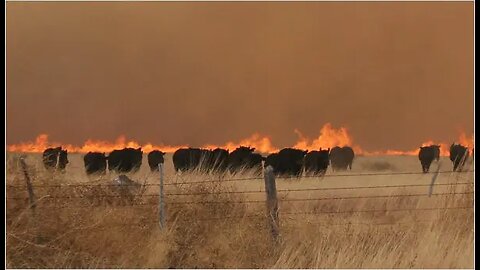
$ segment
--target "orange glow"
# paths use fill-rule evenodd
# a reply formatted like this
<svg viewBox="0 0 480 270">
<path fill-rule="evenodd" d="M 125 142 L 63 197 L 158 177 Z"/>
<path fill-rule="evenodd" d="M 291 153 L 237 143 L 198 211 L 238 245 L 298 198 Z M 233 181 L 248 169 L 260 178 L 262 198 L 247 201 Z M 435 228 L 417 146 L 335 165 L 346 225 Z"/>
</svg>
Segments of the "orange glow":
<svg viewBox="0 0 480 270">
<path fill-rule="evenodd" d="M 77 146 L 55 142 L 49 142 L 47 134 L 41 134 L 32 142 L 24 142 L 19 144 L 7 146 L 7 151 L 12 152 L 41 153 L 47 148 L 52 147 L 61 146 L 69 152 L 77 152 L 81 153 L 94 152 L 103 152 L 108 153 L 116 149 L 122 149 L 126 147 L 137 148 L 141 147 L 145 154 L 153 150 L 160 150 L 164 152 L 172 153 L 181 148 L 190 147 L 187 145 L 179 145 L 175 146 L 162 144 L 156 145 L 151 143 L 141 144 L 133 140 L 129 140 L 124 136 L 120 136 L 113 142 L 89 139 L 81 146 Z M 407 151 L 390 149 L 382 151 L 367 151 L 355 144 L 353 138 L 345 127 L 335 128 L 329 122 L 320 129 L 319 137 L 312 139 L 307 138 L 297 129 L 293 130 L 298 136 L 298 140 L 292 147 L 309 151 L 330 148 L 337 146 L 351 146 L 357 155 L 371 156 L 386 155 L 408 155 L 413 156 L 418 155 L 420 147 Z M 255 133 L 250 136 L 237 142 L 230 141 L 222 145 L 211 144 L 207 144 L 201 147 L 208 149 L 223 148 L 232 151 L 240 146 L 247 146 L 254 147 L 256 151 L 265 154 L 279 151 L 279 147 L 274 146 L 269 136 L 262 135 L 258 133 Z M 436 144 L 441 146 L 440 151 L 440 156 L 449 156 L 449 150 L 451 143 L 439 143 L 432 140 L 428 140 L 420 145 L 425 146 Z M 464 132 L 461 132 L 457 142 L 468 147 L 470 152 L 474 146 L 474 136 L 468 138 Z"/>
<path fill-rule="evenodd" d="M 36 139 L 35 142 L 22 143 L 15 145 L 11 145 L 7 146 L 7 150 L 10 152 L 22 152 L 39 153 L 43 152 L 46 148 L 50 147 L 51 144 L 48 143 L 48 135 L 46 134 L 39 134 Z"/>
<path fill-rule="evenodd" d="M 41 134 L 36 138 L 35 142 L 29 142 L 16 145 L 11 145 L 7 147 L 8 151 L 13 152 L 20 152 L 39 153 L 43 152 L 46 148 L 51 147 L 61 146 L 69 152 L 78 152 L 82 153 L 93 152 L 103 152 L 108 153 L 116 149 L 122 149 L 127 147 L 136 148 L 142 147 L 143 152 L 149 152 L 153 150 L 160 150 L 166 152 L 174 152 L 176 149 L 189 146 L 180 146 L 154 145 L 150 143 L 142 145 L 135 141 L 128 141 L 125 136 L 121 136 L 113 142 L 88 139 L 82 146 L 76 146 L 69 144 L 63 144 L 55 142 L 49 142 L 47 134 Z"/>
<path fill-rule="evenodd" d="M 436 145 L 440 145 L 440 156 L 449 156 L 450 145 L 446 143 L 436 143 L 431 140 L 428 141 L 422 144 L 422 146 Z M 417 155 L 419 150 L 419 148 L 417 151 Z"/>
<path fill-rule="evenodd" d="M 409 151 L 395 150 L 388 149 L 390 150 L 380 151 L 364 151 L 360 153 L 361 155 L 368 156 L 413 156 L 417 155 L 419 150 L 418 149 Z"/>
<path fill-rule="evenodd" d="M 237 143 L 233 142 L 228 142 L 224 145 L 217 145 L 209 144 L 202 147 L 208 149 L 222 148 L 227 149 L 230 151 L 236 150 L 235 149 L 240 146 L 245 146 L 254 147 L 256 152 L 265 153 L 272 153 L 278 151 L 278 149 L 274 147 L 269 137 L 267 136 L 263 136 L 255 132 L 254 134 L 247 138 L 241 140 Z"/>
<path fill-rule="evenodd" d="M 406 156 L 417 156 L 420 150 L 420 147 L 417 148 L 412 150 L 407 151 L 397 150 L 390 149 L 385 151 L 369 152 L 368 152 L 364 154 L 370 156 L 377 155 L 384 155 L 391 156 L 389 155 Z M 423 143 L 422 142 L 421 146 L 429 146 L 434 144 L 436 145 L 440 145 L 440 156 L 448 156 L 449 154 L 449 146 L 446 145 L 448 144 L 440 143 L 434 143 L 431 141 Z"/>
<path fill-rule="evenodd" d="M 397 155 L 402 156 L 407 155 L 414 156 L 418 155 L 419 151 L 420 151 L 420 147 L 417 148 L 409 151 L 395 150 L 378 151 L 370 152 L 363 152 L 363 154 L 367 156 L 386 155 Z M 440 145 L 440 156 L 444 156 L 445 157 L 449 156 L 450 144 L 446 143 L 439 143 L 433 141 L 433 140 L 429 140 L 421 144 L 422 147 L 426 146 L 435 145 Z M 468 144 L 465 144 L 460 137 L 459 142 L 460 143 L 465 146 L 468 146 Z M 470 152 L 471 152 L 472 147 L 471 149 L 469 146 Z"/>
<path fill-rule="evenodd" d="M 333 128 L 331 124 L 327 123 L 320 129 L 320 133 L 318 137 L 312 141 L 305 137 L 299 130 L 295 129 L 294 131 L 299 137 L 298 141 L 293 147 L 295 148 L 308 150 L 310 151 L 315 150 L 330 148 L 337 146 L 343 147 L 344 146 L 349 146 L 358 154 L 364 154 L 364 152 L 359 145 L 353 145 L 353 139 L 349 134 L 347 129 L 343 127 L 337 129 Z"/>
<path fill-rule="evenodd" d="M 463 145 L 468 147 L 470 151 L 474 148 L 474 138 L 473 134 L 470 138 L 467 138 L 466 134 L 463 132 L 461 132 L 458 143 L 459 143 Z"/>
</svg>

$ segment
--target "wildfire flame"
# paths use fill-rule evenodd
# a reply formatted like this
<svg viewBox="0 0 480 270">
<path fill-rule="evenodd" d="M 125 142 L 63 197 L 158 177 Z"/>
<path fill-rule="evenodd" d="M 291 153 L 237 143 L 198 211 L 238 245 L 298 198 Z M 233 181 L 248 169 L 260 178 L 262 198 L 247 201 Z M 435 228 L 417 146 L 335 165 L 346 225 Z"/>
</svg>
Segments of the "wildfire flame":
<svg viewBox="0 0 480 270">
<path fill-rule="evenodd" d="M 173 152 L 179 148 L 186 147 L 189 146 L 180 146 L 154 145 L 150 143 L 142 145 L 135 141 L 128 141 L 125 136 L 121 136 L 112 143 L 112 142 L 88 139 L 82 146 L 76 146 L 69 144 L 64 144 L 56 142 L 48 142 L 48 134 L 41 134 L 36 138 L 35 142 L 28 142 L 15 145 L 11 145 L 7 147 L 7 150 L 11 152 L 20 152 L 39 153 L 43 152 L 46 148 L 60 146 L 70 152 L 78 152 L 82 153 L 93 152 L 102 152 L 107 153 L 117 149 L 122 149 L 128 147 L 133 148 L 137 148 L 141 147 L 144 152 L 149 152 L 153 150 L 160 150 L 166 152 Z"/>
<path fill-rule="evenodd" d="M 209 144 L 202 147 L 208 149 L 223 148 L 233 152 L 237 147 L 241 146 L 245 146 L 254 147 L 257 152 L 266 153 L 271 153 L 279 150 L 272 145 L 271 139 L 267 136 L 263 136 L 255 132 L 254 134 L 247 138 L 241 140 L 237 143 L 233 142 L 227 142 L 225 145 L 221 146 Z"/>
<path fill-rule="evenodd" d="M 147 153 L 153 150 L 158 150 L 171 153 L 180 148 L 190 147 L 187 145 L 164 145 L 166 144 L 155 145 L 151 143 L 141 144 L 132 140 L 127 140 L 126 136 L 121 136 L 113 142 L 89 139 L 81 146 L 48 141 L 48 134 L 41 134 L 32 142 L 26 142 L 7 146 L 7 151 L 12 152 L 41 153 L 47 148 L 52 147 L 61 146 L 69 152 L 87 153 L 88 152 L 101 152 L 108 153 L 116 149 L 122 149 L 127 147 L 136 148 L 142 148 L 143 152 Z M 353 138 L 346 127 L 334 128 L 329 122 L 320 129 L 320 133 L 318 137 L 312 140 L 304 136 L 300 130 L 296 129 L 294 131 L 298 136 L 298 140 L 292 147 L 300 149 L 313 150 L 332 148 L 336 146 L 351 146 L 357 155 L 373 156 L 378 155 L 418 155 L 419 147 L 409 151 L 394 150 L 376 151 L 366 151 L 354 143 Z M 274 146 L 269 136 L 262 135 L 258 133 L 255 133 L 250 136 L 237 142 L 230 141 L 222 145 L 208 144 L 201 147 L 208 149 L 223 148 L 232 151 L 240 146 L 247 146 L 254 147 L 258 153 L 271 153 L 276 152 L 280 149 Z M 451 143 L 440 143 L 429 140 L 420 145 L 425 146 L 436 144 L 440 146 L 440 156 L 448 156 Z M 472 150 L 474 146 L 473 134 L 469 139 L 462 131 L 457 142 Z"/>
<path fill-rule="evenodd" d="M 469 149 L 473 149 L 474 147 L 474 137 L 472 134 L 471 138 L 468 138 L 464 132 L 461 132 L 459 139 L 459 143 L 469 148 Z"/>
<path fill-rule="evenodd" d="M 346 146 L 351 146 L 355 153 L 359 154 L 363 154 L 365 152 L 358 145 L 354 145 L 352 137 L 349 134 L 347 129 L 343 127 L 337 129 L 333 128 L 330 123 L 326 123 L 320 130 L 320 134 L 315 140 L 311 141 L 307 138 L 297 129 L 293 131 L 299 136 L 299 140 L 297 142 L 294 146 L 294 148 L 309 150 L 310 151 L 315 150 L 331 148 L 337 146 L 341 147 Z"/>
</svg>

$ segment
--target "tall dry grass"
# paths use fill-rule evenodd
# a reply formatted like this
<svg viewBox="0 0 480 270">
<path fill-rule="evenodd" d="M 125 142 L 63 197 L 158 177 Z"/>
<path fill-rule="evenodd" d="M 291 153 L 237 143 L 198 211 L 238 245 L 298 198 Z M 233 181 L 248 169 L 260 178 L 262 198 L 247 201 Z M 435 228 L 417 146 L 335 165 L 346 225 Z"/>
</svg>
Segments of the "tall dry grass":
<svg viewBox="0 0 480 270">
<path fill-rule="evenodd" d="M 280 220 L 280 241 L 276 245 L 270 238 L 268 225 L 264 216 L 265 204 L 244 202 L 265 199 L 263 193 L 227 193 L 232 191 L 263 190 L 263 179 L 237 182 L 222 181 L 220 176 L 198 172 L 180 175 L 166 170 L 166 193 L 196 193 L 191 196 L 166 196 L 167 225 L 163 230 L 159 230 L 158 219 L 158 187 L 150 185 L 126 198 L 118 190 L 105 186 L 115 175 L 108 175 L 89 178 L 79 170 L 74 173 L 48 173 L 38 164 L 38 157 L 28 156 L 27 161 L 34 185 L 60 185 L 89 183 L 89 186 L 35 188 L 37 204 L 33 213 L 28 204 L 26 189 L 7 187 L 6 239 L 7 267 L 12 268 L 473 268 L 473 209 L 437 210 L 426 211 L 418 210 L 425 208 L 444 208 L 473 205 L 473 194 L 457 194 L 474 191 L 472 185 L 435 186 L 435 193 L 452 193 L 448 196 L 372 198 L 307 201 L 288 201 L 289 199 L 379 195 L 384 194 L 411 194 L 426 193 L 426 188 L 398 188 L 383 190 L 316 191 L 312 192 L 279 192 Z M 421 175 L 415 179 L 384 177 L 380 180 L 336 178 L 291 180 L 277 179 L 277 189 L 284 190 L 305 187 L 331 187 L 376 185 L 380 183 L 387 185 L 410 183 L 429 183 L 432 175 Z M 17 164 L 17 156 L 9 154 L 7 162 L 7 185 L 25 186 L 23 174 Z M 436 181 L 443 183 L 473 181 L 473 174 L 447 174 Z M 141 183 L 155 183 L 157 175 L 141 172 L 130 177 Z M 407 211 L 353 212 L 366 209 L 417 209 Z M 392 167 L 402 167 L 400 163 L 391 160 Z M 213 182 L 188 184 L 208 180 L 220 180 Z M 245 172 L 235 178 L 252 176 Z M 184 203 L 193 201 L 217 203 Z M 234 177 L 227 174 L 224 178 Z"/>
</svg>

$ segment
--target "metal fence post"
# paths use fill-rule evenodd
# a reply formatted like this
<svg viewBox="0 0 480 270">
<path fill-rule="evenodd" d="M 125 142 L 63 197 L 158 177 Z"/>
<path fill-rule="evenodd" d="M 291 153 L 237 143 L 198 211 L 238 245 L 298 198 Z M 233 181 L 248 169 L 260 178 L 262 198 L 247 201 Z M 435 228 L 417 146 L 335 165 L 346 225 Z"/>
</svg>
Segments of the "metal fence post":
<svg viewBox="0 0 480 270">
<path fill-rule="evenodd" d="M 272 166 L 268 166 L 265 170 L 264 175 L 265 184 L 265 188 L 267 199 L 266 203 L 267 209 L 267 218 L 271 231 L 272 237 L 275 242 L 277 241 L 279 235 L 278 216 L 278 204 L 276 186 L 275 178 Z"/>
<path fill-rule="evenodd" d="M 159 163 L 158 166 L 160 177 L 160 181 L 159 208 L 159 223 L 160 229 L 163 229 L 165 226 L 165 219 L 164 200 L 164 190 L 163 167 L 163 163 Z"/>
</svg>

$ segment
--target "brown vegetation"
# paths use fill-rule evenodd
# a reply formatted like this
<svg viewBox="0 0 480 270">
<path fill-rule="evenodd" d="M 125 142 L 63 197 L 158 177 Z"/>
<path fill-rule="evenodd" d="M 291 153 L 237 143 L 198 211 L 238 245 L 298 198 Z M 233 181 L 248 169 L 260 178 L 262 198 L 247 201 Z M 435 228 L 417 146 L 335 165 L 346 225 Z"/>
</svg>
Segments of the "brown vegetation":
<svg viewBox="0 0 480 270">
<path fill-rule="evenodd" d="M 154 185 L 158 175 L 141 172 L 133 177 L 140 183 L 148 183 L 144 188 L 126 199 L 116 190 L 105 185 L 112 175 L 89 179 L 80 168 L 63 174 L 48 173 L 38 164 L 38 157 L 29 156 L 27 160 L 34 184 L 54 187 L 35 187 L 37 203 L 33 213 L 29 207 L 24 179 L 15 156 L 9 155 L 7 165 L 7 252 L 7 267 L 14 268 L 273 268 L 473 268 L 473 208 L 421 210 L 427 208 L 473 207 L 473 185 L 436 186 L 434 193 L 452 193 L 447 196 L 433 196 L 293 201 L 289 199 L 360 196 L 424 194 L 428 188 L 353 189 L 346 191 L 285 192 L 280 190 L 306 188 L 429 183 L 431 176 L 420 175 L 417 179 L 383 176 L 379 179 L 358 179 L 337 178 L 289 180 L 278 179 L 281 241 L 276 245 L 271 240 L 264 213 L 265 203 L 246 202 L 265 200 L 262 179 L 236 182 L 222 181 L 188 184 L 193 181 L 219 180 L 218 176 L 198 174 L 174 175 L 172 171 L 166 171 L 166 194 L 194 193 L 199 195 L 166 195 L 167 226 L 161 231 L 158 224 L 158 187 Z M 473 173 L 441 175 L 436 183 L 472 182 Z M 391 210 L 393 211 L 357 212 L 367 209 Z M 233 191 L 261 191 L 257 193 L 230 193 Z M 247 172 L 234 178 L 246 177 Z M 185 202 L 214 202 L 210 203 L 189 203 Z M 78 186 L 58 187 L 73 184 Z M 397 209 L 417 209 L 401 211 Z"/>
</svg>

